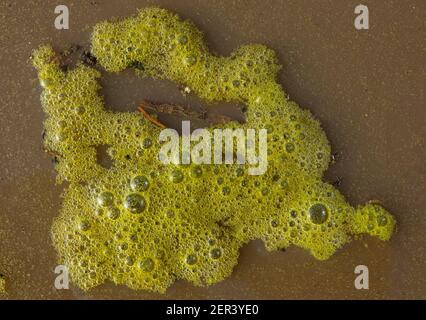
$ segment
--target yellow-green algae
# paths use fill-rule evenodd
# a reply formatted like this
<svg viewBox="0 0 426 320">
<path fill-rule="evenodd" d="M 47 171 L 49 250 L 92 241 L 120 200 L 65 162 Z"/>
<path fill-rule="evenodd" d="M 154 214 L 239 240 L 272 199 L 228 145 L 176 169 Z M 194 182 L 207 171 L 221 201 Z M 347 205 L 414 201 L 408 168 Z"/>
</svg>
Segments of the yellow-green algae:
<svg viewBox="0 0 426 320">
<path fill-rule="evenodd" d="M 6 293 L 6 282 L 5 275 L 4 277 L 1 273 L 0 275 L 0 294 L 2 294 Z"/>
<path fill-rule="evenodd" d="M 69 267 L 72 280 L 81 288 L 88 289 L 108 280 L 134 288 L 163 292 L 177 279 L 185 279 L 196 285 L 211 285 L 229 276 L 237 262 L 239 248 L 252 239 L 262 239 L 268 250 L 281 249 L 293 245 L 307 249 L 316 259 L 327 259 L 354 235 L 366 233 L 388 241 L 394 229 L 394 218 L 378 204 L 371 203 L 353 209 L 335 187 L 321 180 L 330 160 L 330 147 L 323 131 L 310 112 L 289 101 L 275 78 L 280 67 L 273 51 L 262 45 L 244 45 L 227 57 L 218 57 L 210 53 L 199 30 L 190 22 L 180 20 L 178 16 L 160 8 L 146 8 L 136 16 L 112 23 L 102 22 L 96 25 L 92 37 L 92 52 L 107 71 L 118 72 L 135 65 L 143 66 L 145 75 L 170 80 L 189 87 L 207 101 L 232 101 L 248 105 L 245 124 L 233 122 L 216 127 L 268 129 L 268 171 L 262 176 L 247 175 L 247 165 L 164 165 L 158 161 L 160 128 L 143 118 L 138 112 L 122 113 L 105 110 L 103 97 L 99 95 L 99 71 L 82 64 L 67 72 L 61 70 L 58 59 L 50 46 L 43 46 L 33 53 L 33 64 L 38 70 L 40 82 L 44 89 L 40 99 L 47 115 L 45 147 L 58 155 L 58 182 L 69 181 L 60 215 L 53 224 L 53 239 L 62 263 Z M 107 169 L 97 163 L 96 146 L 107 145 L 114 165 Z"/>
</svg>

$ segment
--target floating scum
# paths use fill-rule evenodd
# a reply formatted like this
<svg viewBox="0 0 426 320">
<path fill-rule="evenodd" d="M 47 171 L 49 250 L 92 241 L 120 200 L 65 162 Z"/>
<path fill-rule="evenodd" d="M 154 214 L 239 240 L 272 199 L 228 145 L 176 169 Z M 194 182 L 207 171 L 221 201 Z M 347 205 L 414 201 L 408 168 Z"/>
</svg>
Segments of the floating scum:
<svg viewBox="0 0 426 320">
<path fill-rule="evenodd" d="M 176 279 L 185 279 L 198 286 L 211 285 L 229 276 L 237 263 L 239 248 L 250 240 L 262 239 L 268 250 L 277 250 L 293 245 L 306 249 L 317 259 L 326 260 L 355 235 L 366 233 L 387 241 L 395 227 L 394 218 L 380 205 L 372 203 L 354 208 L 348 204 L 336 188 L 321 179 L 330 161 L 330 147 L 324 132 L 311 113 L 289 100 L 275 78 L 280 67 L 273 51 L 262 45 L 245 45 L 237 49 L 228 57 L 215 56 L 210 53 L 199 30 L 190 21 L 183 21 L 176 15 L 160 8 L 142 9 L 136 16 L 116 22 L 101 22 L 95 26 L 92 36 L 92 52 L 101 66 L 110 72 L 119 72 L 127 68 L 137 66 L 144 76 L 167 79 L 188 87 L 206 101 L 230 101 L 244 103 L 247 107 L 245 124 L 231 122 L 214 128 L 267 129 L 268 169 L 264 175 L 248 175 L 246 165 L 166 165 L 157 160 L 161 144 L 158 140 L 161 129 L 137 112 L 113 112 L 105 110 L 103 97 L 98 93 L 100 73 L 92 67 L 80 64 L 70 71 L 62 71 L 58 57 L 49 45 L 41 47 L 33 53 L 32 62 L 37 69 L 42 88 L 41 103 L 48 117 L 45 121 L 45 148 L 57 154 L 57 182 L 68 182 L 60 215 L 55 220 L 52 228 L 53 240 L 62 264 L 68 266 L 72 281 L 85 291 L 108 280 L 136 289 L 164 292 Z M 108 153 L 115 164 L 107 169 L 97 163 L 96 146 L 109 145 Z"/>
</svg>

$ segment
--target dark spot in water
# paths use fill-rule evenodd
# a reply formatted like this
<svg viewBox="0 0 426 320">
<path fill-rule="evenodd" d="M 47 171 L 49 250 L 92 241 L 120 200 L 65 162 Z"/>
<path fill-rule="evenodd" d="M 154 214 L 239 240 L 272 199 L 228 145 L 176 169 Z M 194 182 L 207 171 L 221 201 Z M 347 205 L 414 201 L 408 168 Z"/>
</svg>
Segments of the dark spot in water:
<svg viewBox="0 0 426 320">
<path fill-rule="evenodd" d="M 336 177 L 336 178 L 332 183 L 332 185 L 336 187 L 340 186 L 342 182 L 342 178 L 338 177 Z"/>
<path fill-rule="evenodd" d="M 93 66 L 97 64 L 97 60 L 96 57 L 91 54 L 90 51 L 86 50 L 84 51 L 83 51 L 80 57 L 81 61 L 85 64 L 91 66 Z"/>
</svg>

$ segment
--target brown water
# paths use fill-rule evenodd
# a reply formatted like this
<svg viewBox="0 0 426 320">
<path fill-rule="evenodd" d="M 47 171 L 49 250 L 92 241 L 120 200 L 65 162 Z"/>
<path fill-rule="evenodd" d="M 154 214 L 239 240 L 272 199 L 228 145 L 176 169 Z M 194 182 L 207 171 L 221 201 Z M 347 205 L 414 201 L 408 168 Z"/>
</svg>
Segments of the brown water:
<svg viewBox="0 0 426 320">
<path fill-rule="evenodd" d="M 355 1 L 274 0 L 250 1 L 74 1 L 68 1 L 70 12 L 70 30 L 58 31 L 54 27 L 56 1 L 6 1 L 0 3 L 0 112 L 0 272 L 8 278 L 8 298 L 63 299 L 133 298 L 140 299 L 154 298 L 287 299 L 319 298 L 356 299 L 399 298 L 426 298 L 426 235 L 425 109 L 425 23 L 426 3 L 422 1 L 362 1 L 370 8 L 370 31 L 356 31 L 353 25 Z M 368 237 L 346 246 L 328 261 L 320 262 L 301 249 L 290 248 L 285 252 L 267 253 L 261 242 L 252 242 L 241 250 L 240 262 L 231 277 L 216 285 L 206 288 L 198 288 L 182 281 L 177 282 L 163 295 L 132 291 L 124 287 L 105 284 L 85 294 L 76 288 L 58 291 L 54 287 L 56 253 L 51 244 L 50 225 L 60 208 L 62 186 L 55 185 L 55 173 L 49 156 L 40 149 L 43 115 L 39 100 L 40 89 L 35 71 L 27 62 L 32 49 L 49 42 L 60 51 L 73 43 L 87 44 L 92 26 L 101 19 L 134 14 L 137 8 L 153 4 L 160 5 L 194 21 L 205 32 L 212 51 L 226 55 L 241 44 L 256 42 L 265 44 L 277 51 L 283 66 L 280 81 L 292 99 L 311 111 L 320 119 L 338 159 L 325 176 L 330 181 L 341 179 L 340 189 L 354 205 L 373 199 L 380 200 L 398 221 L 398 231 L 388 244 Z M 163 81 L 141 80 L 126 72 L 123 77 L 108 75 L 103 81 L 107 105 L 114 106 L 114 110 L 134 110 L 141 100 L 148 99 L 199 108 L 204 104 L 195 98 L 184 98 L 173 84 Z M 361 264 L 368 265 L 370 273 L 370 290 L 354 289 L 354 267 Z"/>
</svg>

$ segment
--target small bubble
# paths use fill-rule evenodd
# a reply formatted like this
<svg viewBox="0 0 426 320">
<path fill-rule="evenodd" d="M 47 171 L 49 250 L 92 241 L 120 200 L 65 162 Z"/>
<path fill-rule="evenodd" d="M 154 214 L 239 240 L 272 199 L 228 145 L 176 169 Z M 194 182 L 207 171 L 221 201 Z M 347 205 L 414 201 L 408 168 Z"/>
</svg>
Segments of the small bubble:
<svg viewBox="0 0 426 320">
<path fill-rule="evenodd" d="M 294 151 L 295 149 L 295 147 L 293 143 L 287 143 L 285 146 L 287 152 L 290 153 Z"/>
<path fill-rule="evenodd" d="M 263 196 L 265 196 L 269 194 L 269 189 L 267 188 L 263 188 L 261 192 Z"/>
<path fill-rule="evenodd" d="M 140 263 L 140 268 L 145 272 L 150 272 L 154 270 L 155 265 L 154 261 L 150 258 L 144 258 Z"/>
<path fill-rule="evenodd" d="M 271 225 L 274 229 L 275 228 L 279 226 L 279 222 L 278 221 L 274 219 L 274 220 L 271 221 Z"/>
<path fill-rule="evenodd" d="M 110 192 L 104 192 L 100 194 L 97 199 L 97 202 L 100 206 L 107 207 L 112 205 L 114 201 L 114 197 L 112 193 Z"/>
<path fill-rule="evenodd" d="M 85 108 L 82 106 L 80 106 L 75 109 L 76 114 L 77 114 L 81 115 L 85 113 Z"/>
<path fill-rule="evenodd" d="M 231 191 L 229 187 L 225 186 L 224 188 L 223 186 L 222 193 L 224 195 L 229 195 Z"/>
<path fill-rule="evenodd" d="M 198 178 L 199 177 L 202 175 L 202 168 L 200 166 L 196 166 L 191 169 L 191 176 L 194 177 Z"/>
<path fill-rule="evenodd" d="M 145 176 L 137 176 L 133 178 L 130 183 L 130 186 L 133 191 L 144 191 L 148 189 L 149 185 L 149 181 L 147 177 Z"/>
<path fill-rule="evenodd" d="M 177 183 L 178 183 L 182 182 L 184 178 L 183 174 L 180 170 L 176 169 L 171 172 L 169 178 L 172 182 Z"/>
<path fill-rule="evenodd" d="M 139 194 L 135 193 L 129 195 L 125 198 L 124 205 L 125 208 L 132 213 L 140 213 L 145 210 L 146 205 L 145 198 Z"/>
<path fill-rule="evenodd" d="M 382 227 L 387 225 L 388 220 L 386 216 L 384 215 L 379 215 L 377 218 L 377 222 L 378 226 Z"/>
<path fill-rule="evenodd" d="M 62 120 L 61 119 L 58 123 L 58 127 L 61 129 L 63 129 L 67 127 L 67 125 L 66 121 Z"/>
<path fill-rule="evenodd" d="M 61 142 L 65 140 L 67 138 L 67 134 L 63 131 L 61 131 L 57 133 L 56 134 L 54 137 L 54 138 L 57 142 Z"/>
<path fill-rule="evenodd" d="M 117 219 L 120 215 L 121 212 L 120 211 L 117 207 L 113 207 L 109 209 L 107 213 L 108 218 L 112 219 L 113 220 Z"/>
<path fill-rule="evenodd" d="M 210 257 L 213 259 L 218 259 L 220 258 L 222 254 L 222 250 L 219 248 L 215 248 L 210 251 Z"/>
<path fill-rule="evenodd" d="M 235 172 L 236 176 L 240 177 L 244 175 L 244 169 L 242 168 L 237 168 Z"/>
<path fill-rule="evenodd" d="M 150 148 L 152 145 L 152 140 L 149 138 L 145 138 L 143 141 L 143 147 L 146 149 Z"/>
<path fill-rule="evenodd" d="M 197 58 L 196 56 L 192 54 L 192 55 L 187 56 L 185 59 L 185 64 L 189 65 L 193 65 L 197 62 Z"/>
<path fill-rule="evenodd" d="M 288 186 L 288 182 L 286 180 L 282 180 L 280 183 L 280 187 L 283 189 L 286 189 Z"/>
<path fill-rule="evenodd" d="M 79 229 L 82 231 L 86 231 L 90 229 L 90 225 L 88 221 L 84 221 L 79 224 Z"/>
<path fill-rule="evenodd" d="M 186 258 L 186 263 L 189 265 L 193 265 L 197 263 L 197 257 L 193 254 L 189 254 Z"/>
<path fill-rule="evenodd" d="M 268 134 L 272 133 L 274 131 L 274 127 L 271 125 L 266 125 L 265 128 L 266 129 Z"/>
<path fill-rule="evenodd" d="M 187 44 L 188 40 L 188 37 L 185 35 L 180 35 L 178 38 L 178 40 L 179 44 L 183 45 Z"/>
<path fill-rule="evenodd" d="M 123 243 L 119 245 L 118 247 L 121 251 L 125 251 L 129 248 L 128 247 L 127 243 Z"/>
<path fill-rule="evenodd" d="M 322 204 L 318 203 L 310 207 L 309 212 L 309 216 L 311 220 L 314 224 L 322 224 L 327 221 L 328 216 L 328 212 L 326 207 Z"/>
<path fill-rule="evenodd" d="M 134 258 L 130 256 L 127 256 L 126 259 L 126 264 L 130 266 L 132 266 L 134 263 Z"/>
</svg>

